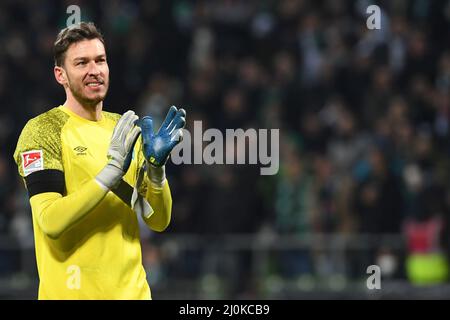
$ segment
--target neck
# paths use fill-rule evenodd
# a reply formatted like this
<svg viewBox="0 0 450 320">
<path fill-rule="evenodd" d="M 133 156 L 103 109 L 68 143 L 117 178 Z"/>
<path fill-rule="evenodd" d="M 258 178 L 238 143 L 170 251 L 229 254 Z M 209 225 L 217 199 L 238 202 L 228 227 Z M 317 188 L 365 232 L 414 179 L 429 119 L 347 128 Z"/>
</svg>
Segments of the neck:
<svg viewBox="0 0 450 320">
<path fill-rule="evenodd" d="M 88 120 L 93 121 L 97 121 L 101 120 L 101 116 L 103 101 L 101 101 L 94 105 L 87 105 L 81 103 L 71 95 L 67 95 L 67 98 L 64 104 L 67 108 L 79 116 Z"/>
</svg>

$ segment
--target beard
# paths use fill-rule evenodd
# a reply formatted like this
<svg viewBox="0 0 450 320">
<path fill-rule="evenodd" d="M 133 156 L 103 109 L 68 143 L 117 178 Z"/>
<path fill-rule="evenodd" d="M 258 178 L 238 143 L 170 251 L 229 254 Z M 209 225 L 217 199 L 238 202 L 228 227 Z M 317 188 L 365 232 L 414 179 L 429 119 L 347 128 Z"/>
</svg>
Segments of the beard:
<svg viewBox="0 0 450 320">
<path fill-rule="evenodd" d="M 68 83 L 68 87 L 75 99 L 82 105 L 92 107 L 96 106 L 99 103 L 104 100 L 108 91 L 109 87 L 109 81 L 104 81 L 103 86 L 104 84 L 105 90 L 106 91 L 95 94 L 95 96 L 91 98 L 84 94 L 83 89 L 84 91 L 84 84 L 82 83 L 72 82 L 69 76 L 67 74 Z"/>
</svg>

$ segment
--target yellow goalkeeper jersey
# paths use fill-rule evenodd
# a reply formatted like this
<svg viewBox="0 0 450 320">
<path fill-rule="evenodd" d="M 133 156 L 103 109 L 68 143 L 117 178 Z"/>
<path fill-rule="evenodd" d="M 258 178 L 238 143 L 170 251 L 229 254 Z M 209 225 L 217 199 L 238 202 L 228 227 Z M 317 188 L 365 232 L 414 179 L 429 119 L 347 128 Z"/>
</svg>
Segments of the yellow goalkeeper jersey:
<svg viewBox="0 0 450 320">
<path fill-rule="evenodd" d="M 103 199 L 83 218 L 57 238 L 51 238 L 42 231 L 33 208 L 33 222 L 36 258 L 40 281 L 39 288 L 39 299 L 152 299 L 142 262 L 138 218 L 135 212 L 113 192 L 109 191 Z M 114 127 L 121 115 L 103 111 L 100 121 L 92 121 L 82 118 L 64 106 L 59 106 L 48 111 L 29 121 L 21 133 L 14 156 L 21 176 L 25 179 L 29 174 L 43 170 L 63 172 L 65 186 L 63 195 L 69 195 L 86 186 L 87 181 L 92 181 L 107 163 L 107 152 Z M 123 179 L 132 187 L 136 182 L 138 171 L 144 161 L 140 148 L 141 142 L 140 137 L 134 149 L 132 165 Z"/>
</svg>

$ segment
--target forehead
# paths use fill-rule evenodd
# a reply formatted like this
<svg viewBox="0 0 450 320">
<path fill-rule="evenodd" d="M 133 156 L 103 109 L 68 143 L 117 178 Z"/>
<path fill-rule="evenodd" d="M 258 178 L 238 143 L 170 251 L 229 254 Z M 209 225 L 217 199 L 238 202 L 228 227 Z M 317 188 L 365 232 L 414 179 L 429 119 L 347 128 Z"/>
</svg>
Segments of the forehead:
<svg viewBox="0 0 450 320">
<path fill-rule="evenodd" d="M 67 58 L 71 60 L 81 57 L 95 57 L 104 54 L 106 54 L 104 44 L 98 39 L 93 39 L 91 40 L 84 40 L 71 44 L 68 49 L 66 53 Z"/>
</svg>

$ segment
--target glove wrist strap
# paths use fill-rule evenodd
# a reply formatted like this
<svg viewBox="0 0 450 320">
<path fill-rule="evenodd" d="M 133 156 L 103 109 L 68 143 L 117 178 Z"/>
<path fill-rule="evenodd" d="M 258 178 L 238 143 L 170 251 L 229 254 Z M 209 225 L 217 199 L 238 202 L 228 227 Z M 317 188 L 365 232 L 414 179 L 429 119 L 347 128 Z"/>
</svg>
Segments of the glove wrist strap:
<svg viewBox="0 0 450 320">
<path fill-rule="evenodd" d="M 117 187 L 118 184 L 123 175 L 122 171 L 116 167 L 110 164 L 107 164 L 97 175 L 95 178 L 98 183 L 110 190 L 116 187 Z"/>
<path fill-rule="evenodd" d="M 149 163 L 147 163 L 147 174 L 150 181 L 155 187 L 157 187 L 161 188 L 164 184 L 166 179 L 165 170 L 165 166 L 157 167 Z"/>
</svg>

